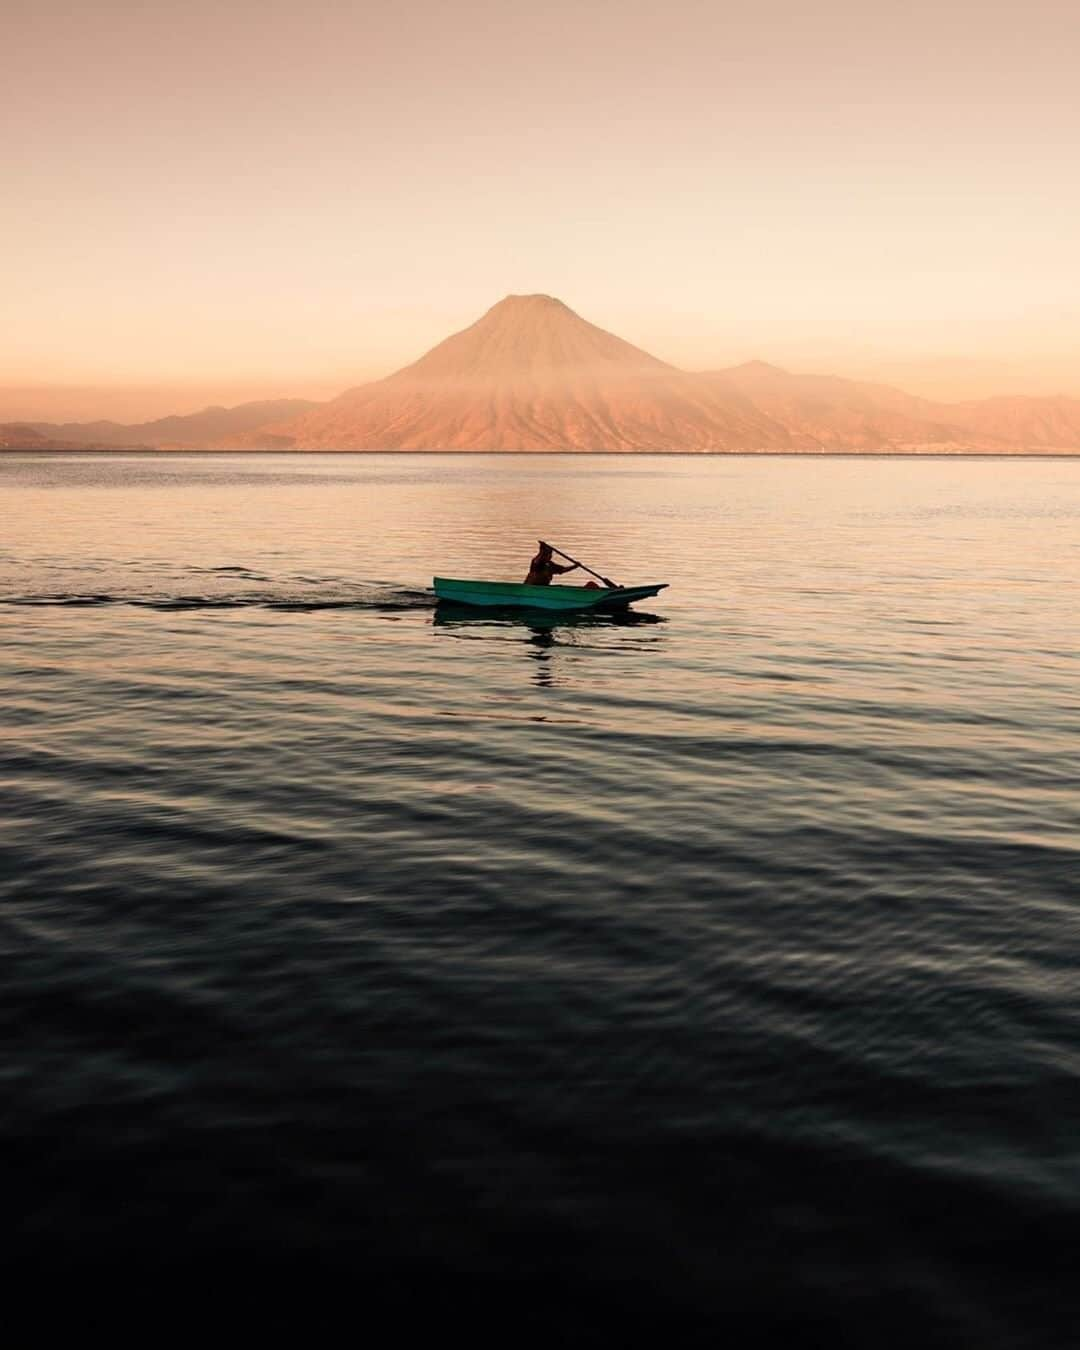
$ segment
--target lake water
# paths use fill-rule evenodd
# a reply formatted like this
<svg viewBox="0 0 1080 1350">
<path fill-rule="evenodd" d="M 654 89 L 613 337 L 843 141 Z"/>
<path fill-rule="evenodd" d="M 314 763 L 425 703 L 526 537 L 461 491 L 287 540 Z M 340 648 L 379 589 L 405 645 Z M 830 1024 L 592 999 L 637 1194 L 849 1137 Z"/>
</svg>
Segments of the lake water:
<svg viewBox="0 0 1080 1350">
<path fill-rule="evenodd" d="M 739 1322 L 807 1344 L 1007 1347 L 1074 1343 L 1080 1194 L 1080 460 L 343 455 L 34 457 L 0 456 L 0 837 L 7 1107 L 0 1137 L 18 1187 L 21 1253 L 52 1268 L 151 1270 L 228 1259 L 231 1269 L 338 1271 L 381 1296 L 527 1309 L 527 1323 L 604 1344 L 655 1323 L 679 1343 L 714 1342 Z M 432 606 L 432 574 L 521 580 L 540 536 L 622 581 L 671 583 L 630 619 L 443 615 Z"/>
</svg>

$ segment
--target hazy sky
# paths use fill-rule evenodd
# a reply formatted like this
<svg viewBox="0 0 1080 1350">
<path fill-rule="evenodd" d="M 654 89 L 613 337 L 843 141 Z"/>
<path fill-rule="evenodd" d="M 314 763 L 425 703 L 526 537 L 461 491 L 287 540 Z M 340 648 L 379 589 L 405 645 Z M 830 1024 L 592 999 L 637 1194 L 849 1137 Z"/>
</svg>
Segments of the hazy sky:
<svg viewBox="0 0 1080 1350">
<path fill-rule="evenodd" d="M 265 393 L 326 395 L 400 366 L 510 292 L 552 292 L 590 319 L 676 363 L 700 369 L 758 357 L 804 368 L 878 377 L 942 396 L 1030 390 L 1080 393 L 1080 5 L 1073 0 L 748 0 L 737 5 L 670 0 L 347 3 L 343 0 L 6 1 L 0 23 L 6 59 L 1 94 L 0 220 L 4 265 L 0 304 L 0 416 L 48 416 L 49 386 L 66 386 L 64 415 L 141 415 Z"/>
</svg>

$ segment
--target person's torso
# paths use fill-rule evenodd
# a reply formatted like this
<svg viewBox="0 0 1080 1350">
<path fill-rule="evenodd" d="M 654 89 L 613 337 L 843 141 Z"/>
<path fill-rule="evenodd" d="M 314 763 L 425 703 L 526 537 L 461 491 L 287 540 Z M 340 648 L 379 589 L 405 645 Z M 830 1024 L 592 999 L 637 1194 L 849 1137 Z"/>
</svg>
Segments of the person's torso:
<svg viewBox="0 0 1080 1350">
<path fill-rule="evenodd" d="M 538 585 L 549 585 L 555 573 L 553 564 L 544 562 L 534 559 L 530 566 L 525 584 Z"/>
</svg>

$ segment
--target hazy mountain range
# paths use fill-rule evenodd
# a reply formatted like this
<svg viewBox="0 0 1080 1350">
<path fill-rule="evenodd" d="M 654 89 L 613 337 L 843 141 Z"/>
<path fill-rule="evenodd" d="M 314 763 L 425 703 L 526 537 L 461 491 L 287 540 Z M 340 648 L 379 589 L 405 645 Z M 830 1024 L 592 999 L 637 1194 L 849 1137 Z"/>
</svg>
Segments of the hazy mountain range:
<svg viewBox="0 0 1080 1350">
<path fill-rule="evenodd" d="M 38 428 L 46 424 L 10 422 L 0 424 L 0 450 L 64 451 L 93 449 L 98 450 L 113 448 L 103 443 L 90 441 L 86 435 L 78 435 L 68 440 L 59 435 L 58 428 L 55 435 L 46 436 Z M 154 448 L 143 444 L 144 449 Z"/>
<path fill-rule="evenodd" d="M 0 447 L 4 444 L 5 433 L 9 438 L 15 427 L 20 426 L 41 437 L 65 444 L 55 448 L 68 448 L 77 443 L 99 448 L 203 449 L 212 447 L 223 438 L 256 429 L 264 425 L 299 415 L 317 405 L 307 399 L 277 399 L 246 403 L 232 408 L 209 407 L 193 414 L 169 416 L 146 422 L 131 424 L 108 421 L 58 423 L 36 422 L 3 425 L 0 429 Z"/>
<path fill-rule="evenodd" d="M 506 297 L 469 328 L 446 339 L 413 364 L 386 378 L 357 387 L 326 403 L 292 400 L 263 401 L 130 425 L 107 422 L 0 426 L 0 448 L 153 447 L 164 449 L 698 451 L 982 453 L 1063 452 L 1080 450 L 1080 399 L 1064 397 L 1008 397 L 940 404 L 886 386 L 829 376 L 795 374 L 758 361 L 714 372 L 683 372 L 584 320 L 556 298 L 533 295 Z"/>
</svg>

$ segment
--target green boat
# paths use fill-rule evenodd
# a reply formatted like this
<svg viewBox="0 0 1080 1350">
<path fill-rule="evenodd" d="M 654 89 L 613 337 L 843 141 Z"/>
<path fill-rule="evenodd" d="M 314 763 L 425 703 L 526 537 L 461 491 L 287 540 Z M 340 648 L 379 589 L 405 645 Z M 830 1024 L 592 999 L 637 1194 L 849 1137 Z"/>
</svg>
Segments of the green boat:
<svg viewBox="0 0 1080 1350">
<path fill-rule="evenodd" d="M 633 602 L 654 596 L 667 587 L 667 583 L 639 586 L 606 588 L 560 585 L 539 586 L 491 581 L 455 579 L 436 577 L 433 583 L 438 602 L 490 608 L 529 608 L 563 612 L 604 611 L 624 609 Z"/>
</svg>

